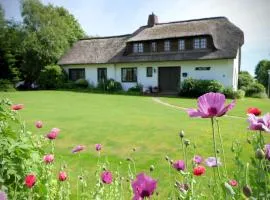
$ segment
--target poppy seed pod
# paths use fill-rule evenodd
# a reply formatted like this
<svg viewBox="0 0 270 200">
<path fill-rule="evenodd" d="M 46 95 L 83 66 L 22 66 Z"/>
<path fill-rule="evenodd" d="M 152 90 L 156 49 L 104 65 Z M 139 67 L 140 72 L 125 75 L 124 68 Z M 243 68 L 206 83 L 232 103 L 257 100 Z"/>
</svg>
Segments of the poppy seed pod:
<svg viewBox="0 0 270 200">
<path fill-rule="evenodd" d="M 246 197 L 250 197 L 252 194 L 252 190 L 249 185 L 245 185 L 243 188 L 243 192 Z"/>
<path fill-rule="evenodd" d="M 265 158 L 265 154 L 263 150 L 261 149 L 257 149 L 255 155 L 255 156 L 257 159 L 261 159 Z"/>
<path fill-rule="evenodd" d="M 182 129 L 179 134 L 179 137 L 182 139 L 184 136 L 184 131 Z"/>
</svg>

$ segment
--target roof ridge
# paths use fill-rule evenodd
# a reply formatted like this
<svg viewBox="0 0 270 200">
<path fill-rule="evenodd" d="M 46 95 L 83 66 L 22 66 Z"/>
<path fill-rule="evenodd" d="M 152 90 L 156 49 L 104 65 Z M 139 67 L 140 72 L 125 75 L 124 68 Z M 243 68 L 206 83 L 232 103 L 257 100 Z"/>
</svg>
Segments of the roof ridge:
<svg viewBox="0 0 270 200">
<path fill-rule="evenodd" d="M 131 36 L 133 34 L 124 34 L 122 35 L 108 36 L 93 37 L 88 37 L 80 39 L 81 40 L 88 40 L 97 39 L 101 39 L 116 38 L 128 36 Z"/>
<path fill-rule="evenodd" d="M 156 25 L 171 24 L 178 23 L 182 23 L 196 21 L 212 20 L 219 19 L 224 19 L 228 20 L 228 18 L 224 16 L 218 16 L 216 17 L 200 18 L 187 20 L 175 21 L 167 22 L 157 23 Z"/>
</svg>

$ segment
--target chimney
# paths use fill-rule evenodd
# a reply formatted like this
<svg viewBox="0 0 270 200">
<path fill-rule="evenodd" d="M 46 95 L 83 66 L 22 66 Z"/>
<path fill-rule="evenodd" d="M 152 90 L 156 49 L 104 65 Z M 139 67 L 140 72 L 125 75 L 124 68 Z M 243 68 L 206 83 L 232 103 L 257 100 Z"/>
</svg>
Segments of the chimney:
<svg viewBox="0 0 270 200">
<path fill-rule="evenodd" d="M 153 26 L 158 23 L 158 17 L 152 12 L 153 13 L 149 15 L 148 19 L 148 23 L 146 24 L 150 27 L 154 27 Z"/>
</svg>

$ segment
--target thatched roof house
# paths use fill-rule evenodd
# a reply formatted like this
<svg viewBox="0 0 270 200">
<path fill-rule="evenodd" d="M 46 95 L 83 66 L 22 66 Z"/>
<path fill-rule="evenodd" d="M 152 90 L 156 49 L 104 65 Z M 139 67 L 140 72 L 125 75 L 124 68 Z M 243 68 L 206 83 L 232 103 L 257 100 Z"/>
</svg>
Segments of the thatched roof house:
<svg viewBox="0 0 270 200">
<path fill-rule="evenodd" d="M 80 40 L 59 60 L 59 64 L 63 66 L 67 69 L 75 65 L 83 65 L 94 66 L 98 68 L 98 64 L 109 65 L 114 67 L 121 66 L 123 68 L 124 65 L 133 67 L 146 64 L 152 66 L 164 66 L 171 67 L 164 62 L 179 62 L 175 66 L 182 66 L 182 75 L 183 79 L 191 76 L 186 76 L 183 71 L 183 62 L 201 61 L 208 62 L 212 60 L 231 60 L 237 68 L 237 73 L 232 65 L 232 72 L 229 83 L 223 84 L 236 88 L 239 66 L 240 68 L 241 48 L 244 42 L 244 35 L 242 31 L 225 17 L 216 17 L 182 21 L 178 21 L 166 23 L 159 23 L 156 15 L 152 14 L 149 16 L 147 25 L 141 27 L 131 34 L 108 37 L 104 37 L 88 38 Z M 89 77 L 88 80 L 96 84 L 98 80 L 91 80 Z M 163 84 L 154 81 L 157 87 Z M 134 83 L 135 77 L 129 81 Z M 152 61 L 154 65 L 149 64 Z M 206 66 L 211 64 L 202 64 Z M 122 78 L 123 74 L 118 76 Z M 112 78 L 117 79 L 114 75 Z M 136 72 L 129 72 L 133 74 Z"/>
</svg>

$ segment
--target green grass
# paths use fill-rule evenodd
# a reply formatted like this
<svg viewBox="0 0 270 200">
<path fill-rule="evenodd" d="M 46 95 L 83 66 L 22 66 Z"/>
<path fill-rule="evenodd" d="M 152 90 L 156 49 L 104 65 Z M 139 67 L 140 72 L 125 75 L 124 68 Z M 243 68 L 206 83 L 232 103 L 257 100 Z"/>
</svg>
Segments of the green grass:
<svg viewBox="0 0 270 200">
<path fill-rule="evenodd" d="M 168 177 L 168 165 L 164 158 L 167 155 L 174 160 L 183 159 L 178 134 L 180 130 L 184 130 L 186 137 L 192 141 L 190 142 L 197 145 L 196 153 L 205 157 L 212 156 L 212 137 L 209 119 L 203 119 L 189 118 L 187 114 L 183 111 L 161 105 L 153 101 L 151 97 L 131 96 L 96 94 L 71 92 L 53 91 L 36 91 L 32 92 L 14 92 L 0 93 L 0 97 L 6 97 L 10 99 L 15 103 L 23 103 L 26 108 L 20 111 L 22 117 L 26 122 L 28 129 L 35 134 L 46 134 L 51 128 L 56 127 L 60 128 L 61 132 L 56 142 L 57 159 L 63 160 L 67 163 L 72 182 L 75 183 L 81 167 L 88 172 L 91 178 L 93 176 L 97 160 L 97 155 L 94 149 L 94 144 L 99 143 L 103 144 L 102 159 L 107 158 L 111 164 L 112 170 L 116 168 L 122 160 L 121 171 L 124 172 L 127 170 L 127 163 L 126 158 L 132 156 L 135 160 L 137 168 L 137 172 L 143 171 L 149 173 L 149 167 L 151 164 L 155 165 L 155 170 L 151 175 L 159 180 L 158 186 L 161 197 L 169 191 L 168 186 L 174 182 Z M 232 153 L 229 151 L 233 140 L 238 140 L 246 146 L 247 126 L 246 119 L 223 117 L 220 121 L 229 170 L 233 167 Z M 262 109 L 264 113 L 270 110 L 270 101 L 258 99 L 247 98 L 238 101 L 235 109 L 228 114 L 245 117 L 245 112 L 248 107 L 255 106 Z M 196 99 L 170 98 L 160 98 L 164 101 L 184 107 L 196 107 Z M 82 144 L 87 146 L 87 150 L 79 156 L 71 154 L 71 149 L 78 144 Z M 37 130 L 33 124 L 38 120 L 44 121 L 44 128 Z M 138 148 L 135 153 L 131 152 L 133 147 Z M 246 147 L 245 152 L 249 152 L 250 147 Z M 246 153 L 244 158 L 247 159 L 250 154 Z M 207 180 L 207 175 L 201 178 Z"/>
</svg>

